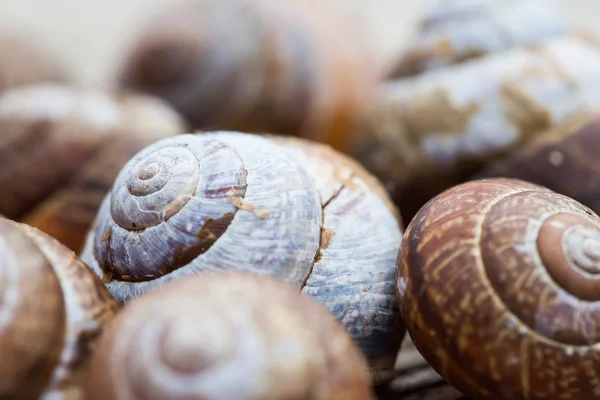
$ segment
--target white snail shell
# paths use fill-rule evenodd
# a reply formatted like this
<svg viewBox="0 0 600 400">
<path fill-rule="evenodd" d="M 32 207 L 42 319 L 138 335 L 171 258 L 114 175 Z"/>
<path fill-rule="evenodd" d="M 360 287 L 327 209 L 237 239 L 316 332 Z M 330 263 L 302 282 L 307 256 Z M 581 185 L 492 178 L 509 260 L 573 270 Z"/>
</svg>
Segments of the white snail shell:
<svg viewBox="0 0 600 400">
<path fill-rule="evenodd" d="M 105 280 L 112 294 L 121 302 L 126 302 L 163 284 L 203 272 L 242 271 L 280 278 L 326 306 L 352 334 L 371 361 L 374 382 L 389 379 L 403 331 L 395 305 L 394 280 L 396 255 L 401 241 L 401 222 L 380 184 L 357 164 L 327 147 L 296 139 L 274 139 L 233 132 L 213 132 L 198 135 L 188 134 L 158 141 L 137 153 L 122 170 L 102 205 L 81 257 Z"/>
<path fill-rule="evenodd" d="M 366 361 L 348 334 L 326 309 L 279 280 L 242 273 L 203 273 L 184 281 L 173 282 L 131 302 L 106 328 L 93 356 L 87 387 L 89 399 L 184 400 L 252 400 L 323 399 L 365 400 L 372 399 Z"/>
</svg>

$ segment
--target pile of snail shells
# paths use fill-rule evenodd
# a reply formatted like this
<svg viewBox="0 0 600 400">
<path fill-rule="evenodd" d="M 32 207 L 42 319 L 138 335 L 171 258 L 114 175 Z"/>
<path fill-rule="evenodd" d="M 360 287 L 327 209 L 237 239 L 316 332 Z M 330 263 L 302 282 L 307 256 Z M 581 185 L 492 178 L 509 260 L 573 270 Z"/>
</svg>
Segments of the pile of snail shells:
<svg viewBox="0 0 600 400">
<path fill-rule="evenodd" d="M 371 36 L 360 20 L 324 0 L 194 0 L 167 7 L 156 18 L 149 20 L 124 56 L 117 84 L 123 89 L 149 93 L 166 99 L 185 117 L 193 129 L 212 130 L 230 130 L 258 133 L 266 132 L 298 136 L 329 144 L 338 149 L 344 149 L 351 137 L 366 106 L 374 95 L 383 72 L 372 52 Z"/>
<path fill-rule="evenodd" d="M 366 360 L 347 331 L 325 308 L 282 281 L 246 273 L 203 274 L 165 286 L 118 309 L 117 303 L 93 271 L 72 252 L 51 237 L 27 225 L 0 217 L 0 356 L 0 397 L 29 400 L 138 399 L 161 399 L 250 400 L 259 399 L 370 400 L 374 398 Z"/>
<path fill-rule="evenodd" d="M 502 400 L 517 399 L 600 399 L 598 342 L 600 338 L 600 218 L 591 210 L 571 198 L 526 181 L 503 178 L 494 178 L 464 183 L 451 188 L 429 201 L 408 225 L 398 258 L 397 288 L 399 303 L 408 332 L 415 345 L 428 362 L 452 385 L 473 398 Z"/>
<path fill-rule="evenodd" d="M 539 29 L 540 36 L 528 43 L 524 35 L 521 42 L 509 43 L 464 61 L 449 62 L 444 67 L 432 68 L 421 73 L 387 81 L 381 88 L 378 98 L 371 106 L 349 153 L 386 184 L 395 202 L 402 211 L 405 220 L 409 221 L 425 202 L 449 187 L 466 181 L 491 161 L 500 158 L 525 145 L 531 140 L 597 104 L 600 82 L 597 78 L 597 72 L 600 67 L 600 45 L 587 35 L 560 27 L 565 25 L 556 20 L 555 29 Z M 500 17 L 492 12 L 505 9 L 499 1 L 498 7 L 485 7 L 486 12 L 467 13 L 473 24 Z M 523 5 L 513 11 L 523 10 L 523 19 L 536 7 L 545 7 L 540 3 L 531 1 L 531 6 Z M 492 38 L 496 32 L 494 24 L 487 24 Z M 533 31 L 538 20 L 530 15 Z M 462 48 L 456 45 L 456 52 Z"/>
<path fill-rule="evenodd" d="M 136 152 L 156 140 L 184 132 L 185 125 L 181 116 L 162 100 L 154 97 L 78 88 L 65 84 L 45 82 L 17 87 L 0 94 L 0 210 L 0 214 L 38 228 L 73 250 L 79 252 L 100 205 L 120 169 Z"/>
<path fill-rule="evenodd" d="M 393 379 L 395 360 L 405 332 L 396 303 L 395 282 L 395 261 L 402 238 L 403 223 L 382 185 L 356 162 L 327 146 L 303 139 L 280 136 L 261 136 L 238 132 L 217 131 L 198 134 L 186 134 L 160 140 L 139 151 L 121 170 L 100 208 L 81 255 L 83 260 L 96 272 L 119 303 L 125 305 L 171 281 L 186 280 L 200 273 L 224 271 L 246 272 L 280 279 L 290 285 L 298 292 L 319 302 L 345 327 L 368 360 L 370 379 L 376 385 Z"/>
</svg>

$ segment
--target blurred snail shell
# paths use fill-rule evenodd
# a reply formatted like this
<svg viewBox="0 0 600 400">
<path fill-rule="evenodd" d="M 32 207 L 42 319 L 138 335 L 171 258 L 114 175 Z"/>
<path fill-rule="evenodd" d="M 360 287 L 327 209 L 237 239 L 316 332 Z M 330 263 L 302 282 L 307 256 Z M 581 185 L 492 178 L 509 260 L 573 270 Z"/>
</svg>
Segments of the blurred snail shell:
<svg viewBox="0 0 600 400">
<path fill-rule="evenodd" d="M 598 341 L 600 337 L 599 289 L 600 253 L 600 218 L 588 208 L 568 197 L 527 182 L 511 179 L 490 179 L 461 184 L 441 194 L 426 204 L 408 225 L 398 260 L 398 298 L 408 331 L 416 346 L 430 364 L 450 383 L 462 392 L 478 399 L 599 399 L 598 360 Z"/>
<path fill-rule="evenodd" d="M 209 271 L 245 271 L 279 278 L 294 286 L 300 292 L 317 300 L 335 315 L 353 336 L 369 360 L 374 383 L 392 378 L 394 361 L 404 333 L 395 303 L 395 259 L 402 237 L 402 223 L 382 186 L 357 163 L 326 146 L 295 138 L 271 139 L 245 133 L 220 131 L 195 135 L 189 134 L 160 140 L 136 154 L 123 168 L 102 205 L 81 256 L 104 280 L 109 290 L 118 301 L 125 303 L 166 283 Z"/>
<path fill-rule="evenodd" d="M 96 275 L 68 249 L 52 238 L 29 226 L 0 218 L 0 360 L 0 397 L 8 399 L 83 399 L 83 387 L 90 349 L 105 322 L 112 318 L 117 305 Z"/>
<path fill-rule="evenodd" d="M 116 400 L 120 399 L 153 400 L 200 399 L 205 400 L 285 400 L 289 399 L 350 400 L 373 400 L 368 378 L 366 362 L 348 334 L 326 309 L 279 280 L 242 273 L 207 273 L 169 284 L 130 303 L 106 327 L 92 358 L 87 394 L 89 399 Z"/>
<path fill-rule="evenodd" d="M 430 198 L 453 185 L 466 180 L 490 160 L 526 143 L 540 133 L 562 122 L 599 100 L 600 79 L 597 72 L 600 68 L 600 48 L 588 41 L 575 36 L 564 36 L 533 47 L 516 48 L 427 74 L 386 84 L 365 122 L 352 154 L 388 186 L 407 221 Z"/>
<path fill-rule="evenodd" d="M 494 53 L 517 47 L 534 45 L 566 34 L 568 29 L 562 10 L 551 0 L 478 0 L 456 1 L 438 0 L 430 2 L 414 44 L 404 53 L 388 75 L 388 79 L 396 79 L 442 69 L 451 65 L 460 63 Z"/>
<path fill-rule="evenodd" d="M 158 139 L 184 132 L 184 126 L 180 116 L 161 100 L 144 96 L 121 95 L 87 90 L 80 90 L 56 84 L 38 84 L 5 92 L 0 98 L 0 186 L 2 190 L 0 197 L 0 213 L 11 219 L 18 219 L 47 233 L 74 251 L 79 251 L 101 203 L 122 166 L 139 150 Z"/>
<path fill-rule="evenodd" d="M 579 114 L 545 133 L 521 148 L 515 150 L 504 157 L 491 163 L 473 177 L 475 179 L 500 177 L 515 178 L 538 184 L 574 199 L 589 207 L 596 213 L 600 213 L 600 167 L 597 162 L 600 157 L 600 117 L 597 110 L 583 110 Z"/>
<path fill-rule="evenodd" d="M 258 133 L 267 132 L 300 136 L 343 148 L 349 140 L 349 135 L 357 126 L 359 115 L 374 94 L 381 72 L 373 59 L 364 27 L 340 10 L 320 0 L 206 0 L 185 2 L 168 8 L 148 24 L 125 58 L 119 80 L 122 88 L 150 93 L 165 98 L 186 117 L 192 128 L 206 130 L 229 130 Z"/>
<path fill-rule="evenodd" d="M 48 53 L 44 51 L 32 40 L 27 37 L 25 32 L 0 28 L 0 52 L 3 56 L 0 60 L 0 93 L 21 86 L 25 86 L 45 82 L 64 82 L 66 79 L 66 74 L 58 63 L 53 60 Z"/>
</svg>

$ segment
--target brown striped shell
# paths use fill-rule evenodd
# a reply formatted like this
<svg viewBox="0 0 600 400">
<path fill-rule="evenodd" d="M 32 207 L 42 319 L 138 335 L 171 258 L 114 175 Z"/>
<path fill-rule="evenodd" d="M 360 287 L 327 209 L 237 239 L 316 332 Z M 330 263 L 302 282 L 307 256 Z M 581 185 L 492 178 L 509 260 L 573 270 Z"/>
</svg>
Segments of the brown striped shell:
<svg viewBox="0 0 600 400">
<path fill-rule="evenodd" d="M 45 82 L 65 82 L 67 75 L 62 66 L 53 59 L 48 52 L 44 51 L 39 45 L 28 37 L 28 32 L 19 30 L 7 29 L 0 27 L 0 53 L 2 56 L 0 59 L 0 93 L 15 88 Z"/>
<path fill-rule="evenodd" d="M 91 400 L 325 400 L 374 400 L 371 392 L 366 361 L 348 334 L 339 323 L 325 308 L 307 297 L 299 295 L 292 287 L 278 280 L 244 273 L 205 273 L 183 281 L 173 282 L 128 304 L 106 328 L 93 356 L 88 382 L 87 398 Z"/>
<path fill-rule="evenodd" d="M 0 213 L 11 219 L 18 219 L 47 233 L 74 251 L 80 251 L 88 231 L 103 199 L 121 168 L 137 151 L 154 141 L 185 131 L 180 117 L 161 100 L 143 96 L 120 95 L 88 90 L 81 90 L 57 84 L 39 84 L 7 91 L 0 98 Z"/>
<path fill-rule="evenodd" d="M 0 397 L 4 399 L 46 399 L 83 400 L 83 385 L 91 347 L 105 322 L 111 319 L 116 310 L 117 305 L 96 275 L 70 251 L 55 240 L 35 229 L 0 217 L 0 360 Z"/>
<path fill-rule="evenodd" d="M 544 186 L 552 190 L 570 197 L 589 207 L 596 213 L 600 213 L 600 165 L 598 161 L 600 157 L 600 116 L 597 110 L 586 110 L 553 129 L 545 133 L 521 148 L 516 149 L 505 157 L 491 163 L 481 171 L 477 173 L 474 179 L 501 177 L 514 178 L 524 180 Z"/>
<path fill-rule="evenodd" d="M 328 143 L 339 149 L 346 145 L 364 107 L 374 93 L 381 72 L 372 56 L 366 32 L 345 13 L 322 0 L 195 0 L 169 7 L 148 23 L 125 57 L 120 78 L 121 87 L 163 97 L 185 116 L 194 129 L 213 130 L 231 130 L 260 133 L 267 132 L 300 136 Z"/>
<path fill-rule="evenodd" d="M 451 0 L 429 1 L 417 34 L 411 46 L 392 67 L 388 75 L 388 79 L 396 79 L 439 70 L 452 65 L 473 60 L 480 57 L 518 47 L 536 45 L 545 41 L 567 34 L 568 30 L 563 11 L 554 0 Z"/>
<path fill-rule="evenodd" d="M 121 171 L 100 210 L 81 257 L 104 279 L 110 291 L 122 304 L 173 280 L 178 280 L 207 271 L 243 271 L 280 278 L 327 307 L 349 331 L 369 359 L 374 382 L 391 379 L 395 357 L 404 333 L 395 303 L 394 279 L 396 255 L 401 241 L 402 223 L 380 184 L 359 165 L 328 147 L 299 139 L 267 138 L 243 133 L 222 131 L 194 135 L 189 134 L 161 140 L 149 146 L 134 156 Z"/>
<path fill-rule="evenodd" d="M 408 79 L 393 81 L 383 87 L 378 101 L 374 104 L 351 154 L 387 185 L 407 221 L 429 199 L 447 188 L 466 180 L 489 161 L 522 146 L 541 133 L 565 121 L 600 99 L 600 83 L 597 72 L 600 68 L 600 47 L 578 37 L 566 36 L 545 42 L 538 46 L 512 49 L 438 71 Z"/>
<path fill-rule="evenodd" d="M 600 360 L 597 344 L 600 339 L 600 218 L 589 209 L 570 198 L 524 181 L 509 179 L 490 179 L 461 184 L 441 194 L 426 204 L 408 226 L 399 255 L 397 284 L 399 303 L 408 331 L 416 346 L 430 364 L 453 385 L 466 394 L 483 399 L 563 399 L 567 400 L 598 399 Z"/>
</svg>

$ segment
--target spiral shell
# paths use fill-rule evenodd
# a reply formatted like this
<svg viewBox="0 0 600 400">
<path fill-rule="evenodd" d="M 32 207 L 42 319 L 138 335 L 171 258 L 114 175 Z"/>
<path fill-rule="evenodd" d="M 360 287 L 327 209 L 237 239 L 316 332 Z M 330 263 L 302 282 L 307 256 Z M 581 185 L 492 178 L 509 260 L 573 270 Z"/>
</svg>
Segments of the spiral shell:
<svg viewBox="0 0 600 400">
<path fill-rule="evenodd" d="M 388 186 L 403 213 L 404 220 L 410 220 L 416 211 L 428 200 L 442 191 L 469 178 L 487 163 L 527 143 L 541 133 L 564 122 L 598 101 L 600 83 L 597 72 L 600 68 L 600 48 L 588 41 L 577 37 L 561 37 L 530 48 L 518 48 L 487 56 L 471 62 L 449 67 L 441 71 L 389 83 L 382 90 L 379 100 L 374 104 L 351 154 Z"/>
<path fill-rule="evenodd" d="M 483 399 L 597 399 L 599 390 L 597 344 L 600 339 L 600 313 L 598 307 L 600 283 L 600 218 L 589 209 L 570 198 L 524 181 L 508 179 L 491 179 L 466 183 L 450 189 L 429 202 L 409 225 L 399 254 L 398 285 L 400 307 L 411 337 L 419 350 L 433 367 L 453 385 L 466 394 Z"/>
<path fill-rule="evenodd" d="M 442 69 L 452 65 L 470 61 L 484 56 L 518 47 L 535 45 L 570 33 L 562 11 L 553 0 L 470 0 L 456 1 L 438 0 L 430 1 L 413 44 L 392 67 L 388 75 L 388 79 L 398 79 Z"/>
<path fill-rule="evenodd" d="M 43 51 L 36 43 L 27 36 L 28 32 L 0 28 L 0 52 L 3 56 L 0 60 L 0 93 L 15 88 L 45 82 L 62 82 L 66 81 L 66 74 L 62 66 L 52 58 L 48 52 Z"/>
<path fill-rule="evenodd" d="M 125 165 L 101 207 L 81 257 L 103 278 L 112 294 L 124 303 L 165 283 L 207 271 L 243 271 L 280 278 L 327 307 L 351 333 L 369 359 L 373 380 L 377 382 L 391 378 L 394 360 L 403 335 L 400 318 L 395 306 L 394 276 L 396 255 L 401 241 L 402 222 L 381 185 L 358 164 L 328 147 L 299 139 L 265 138 L 244 133 L 220 131 L 196 135 L 189 134 L 161 140 L 142 150 Z"/>
<path fill-rule="evenodd" d="M 93 91 L 86 91 L 55 84 L 39 84 L 6 92 L 0 98 L 0 174 L 0 213 L 11 219 L 18 219 L 47 233 L 74 251 L 79 251 L 101 203 L 120 169 L 140 149 L 161 138 L 183 132 L 184 126 L 180 116 L 160 100 L 143 96 L 129 96 Z"/>
<path fill-rule="evenodd" d="M 104 323 L 112 317 L 116 310 L 116 303 L 94 273 L 71 252 L 55 240 L 33 228 L 0 217 L 0 359 L 0 397 L 5 398 L 34 399 L 83 399 L 82 387 L 89 356 L 89 346 L 94 342 Z"/>
<path fill-rule="evenodd" d="M 379 68 L 372 58 L 367 32 L 341 11 L 320 0 L 206 0 L 185 2 L 168 8 L 148 24 L 125 58 L 120 79 L 122 88 L 150 93 L 165 98 L 183 114 L 194 128 L 206 130 L 231 130 L 260 133 L 267 132 L 300 136 L 328 143 L 339 149 L 346 145 L 364 107 L 374 93 L 380 74 Z"/>
<path fill-rule="evenodd" d="M 243 400 L 280 399 L 365 400 L 374 399 L 369 387 L 366 362 L 347 333 L 328 312 L 314 301 L 300 295 L 290 286 L 278 280 L 241 273 L 207 273 L 184 281 L 174 282 L 132 302 L 106 327 L 93 356 L 88 383 L 88 398 L 92 400 L 135 399 L 143 400 L 162 399 Z"/>
</svg>

